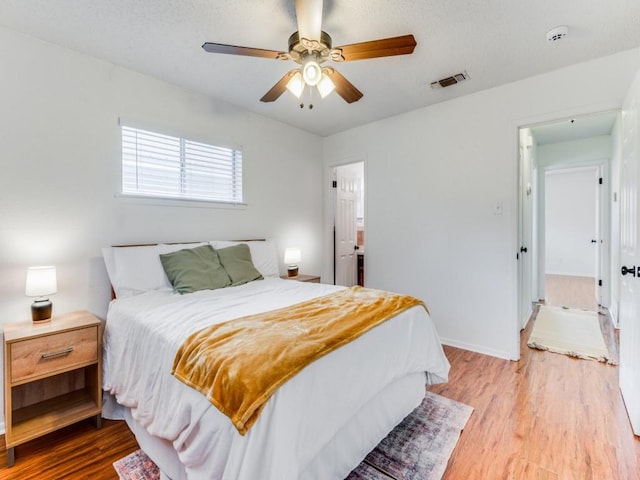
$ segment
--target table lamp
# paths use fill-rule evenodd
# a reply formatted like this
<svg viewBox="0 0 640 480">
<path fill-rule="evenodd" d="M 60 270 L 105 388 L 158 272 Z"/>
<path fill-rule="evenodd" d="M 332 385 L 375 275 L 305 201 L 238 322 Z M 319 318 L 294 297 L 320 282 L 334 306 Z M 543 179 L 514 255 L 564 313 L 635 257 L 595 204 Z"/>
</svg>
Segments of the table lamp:
<svg viewBox="0 0 640 480">
<path fill-rule="evenodd" d="M 27 272 L 25 292 L 26 296 L 37 297 L 31 306 L 32 320 L 35 323 L 50 321 L 52 314 L 52 302 L 46 297 L 57 292 L 56 266 L 40 266 L 38 267 L 30 267 Z"/>
<path fill-rule="evenodd" d="M 300 248 L 296 247 L 290 247 L 285 249 L 284 263 L 287 265 L 287 269 L 288 277 L 298 276 L 298 264 L 301 260 L 301 253 Z"/>
</svg>

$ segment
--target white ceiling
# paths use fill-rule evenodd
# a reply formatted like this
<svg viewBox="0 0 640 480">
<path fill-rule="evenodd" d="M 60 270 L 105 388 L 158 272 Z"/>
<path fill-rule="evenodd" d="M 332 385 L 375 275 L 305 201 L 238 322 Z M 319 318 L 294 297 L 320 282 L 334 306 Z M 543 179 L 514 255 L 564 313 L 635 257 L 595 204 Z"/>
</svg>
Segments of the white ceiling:
<svg viewBox="0 0 640 480">
<path fill-rule="evenodd" d="M 292 0 L 1 0 L 0 5 L 0 25 L 58 44 L 226 101 L 263 115 L 323 136 L 393 115 L 605 55 L 640 46 L 640 0 L 324 0 L 323 29 L 332 36 L 335 46 L 413 33 L 418 43 L 413 55 L 357 61 L 337 65 L 338 70 L 365 94 L 361 101 L 348 105 L 336 93 L 322 100 L 316 97 L 313 110 L 299 108 L 297 99 L 286 91 L 276 102 L 266 104 L 258 101 L 293 65 L 283 61 L 205 53 L 200 46 L 206 41 L 286 51 L 288 36 L 297 29 Z M 472 76 L 470 81 L 441 90 L 430 89 L 431 82 L 465 70 Z M 555 44 L 546 41 L 546 31 L 558 25 L 569 25 L 569 36 Z"/>
</svg>

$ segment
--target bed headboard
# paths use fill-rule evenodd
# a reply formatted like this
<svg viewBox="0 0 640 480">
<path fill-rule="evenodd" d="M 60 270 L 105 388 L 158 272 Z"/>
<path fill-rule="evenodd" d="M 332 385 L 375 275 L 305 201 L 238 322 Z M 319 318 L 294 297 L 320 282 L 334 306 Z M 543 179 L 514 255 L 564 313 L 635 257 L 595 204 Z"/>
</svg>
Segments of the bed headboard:
<svg viewBox="0 0 640 480">
<path fill-rule="evenodd" d="M 184 245 L 204 243 L 212 243 L 209 241 L 190 241 L 188 242 L 163 242 L 149 243 L 131 244 L 127 244 L 113 245 L 110 247 L 117 248 L 137 247 L 144 246 L 152 246 L 164 244 L 165 245 Z M 238 242 L 240 243 L 245 242 L 266 241 L 266 239 L 243 239 L 239 240 L 228 240 L 231 242 Z"/>
</svg>

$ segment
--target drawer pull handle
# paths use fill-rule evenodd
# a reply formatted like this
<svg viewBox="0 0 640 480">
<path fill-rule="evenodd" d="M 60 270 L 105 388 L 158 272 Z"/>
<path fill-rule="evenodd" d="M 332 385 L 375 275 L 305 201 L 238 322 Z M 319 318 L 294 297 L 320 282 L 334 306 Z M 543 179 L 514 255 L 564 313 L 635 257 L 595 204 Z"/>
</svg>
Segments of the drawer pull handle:
<svg viewBox="0 0 640 480">
<path fill-rule="evenodd" d="M 41 356 L 42 359 L 46 359 L 59 356 L 65 355 L 70 353 L 73 352 L 74 348 L 72 347 L 68 347 L 68 348 L 56 352 L 48 353 L 43 353 Z"/>
</svg>

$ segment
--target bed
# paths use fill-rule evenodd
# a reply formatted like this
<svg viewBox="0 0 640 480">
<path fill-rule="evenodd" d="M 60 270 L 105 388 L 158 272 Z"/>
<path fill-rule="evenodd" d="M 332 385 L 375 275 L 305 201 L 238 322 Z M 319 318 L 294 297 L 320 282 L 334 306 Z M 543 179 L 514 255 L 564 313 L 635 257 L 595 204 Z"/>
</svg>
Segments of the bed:
<svg viewBox="0 0 640 480">
<path fill-rule="evenodd" d="M 314 361 L 285 383 L 270 397 L 255 424 L 244 434 L 240 434 L 229 418 L 216 409 L 205 396 L 176 379 L 171 373 L 176 352 L 190 335 L 208 326 L 330 295 L 345 287 L 305 283 L 279 279 L 275 246 L 269 241 L 248 241 L 252 261 L 263 278 L 243 284 L 214 290 L 202 290 L 182 295 L 174 291 L 159 260 L 160 255 L 201 246 L 207 243 L 104 248 L 103 253 L 115 296 L 109 307 L 104 337 L 103 386 L 105 393 L 103 416 L 110 419 L 125 419 L 143 449 L 160 468 L 163 478 L 199 480 L 231 480 L 344 479 L 377 443 L 420 403 L 425 393 L 425 384 L 446 382 L 449 366 L 433 324 L 425 308 L 421 306 L 412 307 L 365 333 L 357 339 Z M 208 242 L 214 249 L 222 249 L 238 242 Z"/>
</svg>

